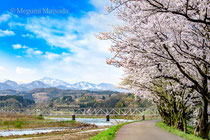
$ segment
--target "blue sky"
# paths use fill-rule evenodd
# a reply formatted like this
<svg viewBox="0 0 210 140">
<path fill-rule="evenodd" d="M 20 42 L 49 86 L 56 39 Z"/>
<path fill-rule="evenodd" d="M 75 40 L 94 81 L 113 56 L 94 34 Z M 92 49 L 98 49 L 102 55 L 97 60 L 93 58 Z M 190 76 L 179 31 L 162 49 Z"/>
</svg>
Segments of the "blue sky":
<svg viewBox="0 0 210 140">
<path fill-rule="evenodd" d="M 106 64 L 106 59 L 112 56 L 108 49 L 111 44 L 109 41 L 103 41 L 96 39 L 95 34 L 105 31 L 111 31 L 114 25 L 120 24 L 120 21 L 115 18 L 112 14 L 106 14 L 104 7 L 109 4 L 108 1 L 98 0 L 29 0 L 8 0 L 1 3 L 0 8 L 0 80 L 8 79 L 20 82 L 30 82 L 46 76 L 64 80 L 71 83 L 82 81 L 86 81 L 96 83 L 106 82 L 116 84 L 120 82 L 120 78 L 122 74 L 122 70 Z"/>
</svg>

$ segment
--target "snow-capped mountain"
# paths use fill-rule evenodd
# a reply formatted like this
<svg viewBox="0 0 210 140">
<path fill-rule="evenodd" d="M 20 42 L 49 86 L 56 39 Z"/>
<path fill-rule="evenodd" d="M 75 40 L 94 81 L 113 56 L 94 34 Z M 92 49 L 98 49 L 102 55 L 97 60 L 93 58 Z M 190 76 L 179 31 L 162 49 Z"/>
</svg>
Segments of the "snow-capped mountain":
<svg viewBox="0 0 210 140">
<path fill-rule="evenodd" d="M 61 80 L 48 77 L 45 77 L 39 80 L 39 81 L 43 82 L 43 83 L 48 85 L 52 87 L 57 87 L 61 86 L 68 87 L 70 88 L 71 86 L 72 85 L 68 83 Z"/>
<path fill-rule="evenodd" d="M 15 82 L 10 80 L 8 80 L 4 82 L 6 84 L 11 87 L 16 88 L 18 88 L 19 85 Z"/>
<path fill-rule="evenodd" d="M 75 89 L 89 90 L 94 90 L 96 86 L 95 84 L 90 83 L 83 81 L 81 82 L 79 82 L 72 85 L 72 88 Z"/>
<path fill-rule="evenodd" d="M 39 88 L 46 88 L 55 87 L 59 89 L 66 89 L 83 90 L 93 90 L 101 91 L 106 90 L 115 91 L 126 92 L 126 90 L 120 89 L 115 87 L 114 85 L 106 83 L 96 84 L 91 83 L 87 82 L 84 81 L 73 84 L 71 84 L 67 82 L 61 80 L 48 77 L 45 77 L 39 80 L 34 81 L 30 83 L 24 84 L 19 84 L 13 81 L 9 80 L 6 81 L 2 83 L 0 83 L 0 90 L 4 90 L 8 89 L 15 90 L 24 91 L 31 90 Z"/>
<path fill-rule="evenodd" d="M 0 90 L 12 89 L 13 90 L 23 90 L 21 91 L 27 90 L 27 89 L 19 85 L 17 85 L 19 84 L 15 82 L 10 80 L 6 80 L 6 81 L 0 83 Z"/>
<path fill-rule="evenodd" d="M 39 88 L 46 88 L 50 87 L 50 86 L 38 80 L 36 81 L 34 81 L 30 83 L 26 84 L 21 84 L 20 86 L 24 87 L 30 90 L 32 89 Z"/>
<path fill-rule="evenodd" d="M 0 90 L 11 89 L 12 89 L 12 87 L 4 83 L 0 83 Z"/>
<path fill-rule="evenodd" d="M 105 90 L 109 89 L 110 90 L 115 90 L 116 88 L 114 85 L 106 83 L 101 83 L 97 85 L 96 88 L 98 89 Z"/>
</svg>

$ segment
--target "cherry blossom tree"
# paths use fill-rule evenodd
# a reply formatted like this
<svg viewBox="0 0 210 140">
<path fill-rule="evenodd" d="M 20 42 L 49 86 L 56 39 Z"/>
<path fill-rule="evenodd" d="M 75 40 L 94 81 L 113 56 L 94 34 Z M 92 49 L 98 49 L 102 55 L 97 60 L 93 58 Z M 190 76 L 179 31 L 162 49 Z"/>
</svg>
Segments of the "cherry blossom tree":
<svg viewBox="0 0 210 140">
<path fill-rule="evenodd" d="M 131 81 L 131 87 L 138 93 L 150 96 L 152 92 L 147 88 L 152 85 L 152 82 L 157 79 L 171 80 L 179 84 L 173 85 L 173 90 L 179 90 L 182 86 L 193 89 L 196 91 L 191 93 L 199 97 L 201 102 L 201 113 L 199 129 L 199 135 L 204 138 L 208 138 L 208 133 L 210 129 L 210 123 L 208 119 L 208 108 L 210 101 L 210 51 L 209 30 L 210 21 L 208 8 L 210 4 L 208 0 L 130 0 L 111 0 L 112 5 L 106 9 L 111 12 L 115 12 L 118 18 L 124 21 L 124 25 L 116 27 L 114 31 L 109 33 L 101 33 L 97 38 L 110 40 L 115 44 L 111 46 L 110 50 L 115 55 L 106 62 L 119 67 L 124 67 L 125 72 L 129 77 L 129 81 Z M 165 88 L 171 88 L 166 86 Z"/>
</svg>

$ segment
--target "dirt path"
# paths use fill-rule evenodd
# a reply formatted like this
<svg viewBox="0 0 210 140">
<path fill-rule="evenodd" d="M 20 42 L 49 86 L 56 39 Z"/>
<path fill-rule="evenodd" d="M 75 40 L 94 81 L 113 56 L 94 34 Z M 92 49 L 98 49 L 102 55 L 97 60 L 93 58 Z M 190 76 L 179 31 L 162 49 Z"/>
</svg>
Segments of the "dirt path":
<svg viewBox="0 0 210 140">
<path fill-rule="evenodd" d="M 170 133 L 160 128 L 155 125 L 157 121 L 141 121 L 143 122 L 130 123 L 132 124 L 125 125 L 121 128 L 120 129 L 117 133 L 115 140 L 184 140 L 184 139 Z"/>
</svg>

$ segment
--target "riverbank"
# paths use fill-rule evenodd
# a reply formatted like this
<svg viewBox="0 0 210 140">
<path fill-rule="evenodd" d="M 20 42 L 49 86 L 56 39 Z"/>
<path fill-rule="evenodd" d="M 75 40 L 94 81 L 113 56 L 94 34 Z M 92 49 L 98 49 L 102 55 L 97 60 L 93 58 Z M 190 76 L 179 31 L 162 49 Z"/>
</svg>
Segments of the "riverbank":
<svg viewBox="0 0 210 140">
<path fill-rule="evenodd" d="M 83 130 L 86 130 L 98 128 L 95 124 L 91 124 L 69 120 L 57 121 L 49 119 L 46 119 L 42 116 L 19 115 L 17 114 L 1 114 L 0 117 L 0 139 L 17 138 L 26 136 L 27 137 L 31 137 L 43 135 L 60 134 L 76 132 Z"/>
<path fill-rule="evenodd" d="M 106 140 L 113 140 L 115 137 L 118 130 L 123 126 L 130 123 L 134 123 L 135 121 L 131 122 L 128 122 L 116 125 L 117 126 L 113 126 L 107 130 L 102 132 L 99 134 L 89 139 L 90 140 L 103 140 L 101 139 Z"/>
<path fill-rule="evenodd" d="M 108 123 L 105 118 L 76 118 L 76 121 L 72 121 L 70 117 L 66 118 L 64 118 L 65 116 L 53 118 L 53 117 L 34 116 L 16 115 L 12 114 L 14 115 L 9 115 L 1 116 L 1 120 L 0 121 L 2 130 L 0 130 L 0 140 L 5 139 L 18 138 L 27 138 L 42 137 L 46 136 L 51 138 L 50 139 L 57 137 L 57 139 L 61 139 L 60 137 L 64 135 L 74 134 L 76 139 L 76 135 L 83 137 L 84 136 L 89 138 L 98 134 L 98 131 L 103 131 L 98 129 L 109 128 L 109 127 L 123 123 L 132 121 L 133 120 L 117 119 L 111 119 Z M 93 129 L 97 129 L 96 131 L 89 131 L 92 133 L 90 134 L 83 134 L 82 135 L 83 131 L 89 130 L 88 131 Z M 17 125 L 19 122 L 21 126 L 17 127 Z M 82 132 L 80 135 L 80 131 Z"/>
<path fill-rule="evenodd" d="M 1 115 L 0 118 L 0 130 L 10 130 L 8 131 L 15 130 L 33 129 L 53 128 L 62 127 L 74 128 L 85 127 L 88 125 L 83 123 L 70 120 L 58 121 L 53 121 L 49 119 L 45 119 L 45 118 L 41 116 L 37 116 L 21 115 L 14 115 L 8 114 L 6 115 Z"/>
<path fill-rule="evenodd" d="M 107 129 L 106 127 L 102 128 L 96 128 L 86 127 L 86 128 L 68 129 L 67 129 L 60 131 L 55 131 L 48 133 L 42 133 L 26 135 L 20 135 L 22 136 L 16 135 L 4 137 L 0 137 L 0 140 L 9 140 L 7 139 L 16 140 L 27 140 L 31 139 L 44 140 L 48 139 L 49 140 L 57 140 L 59 139 L 66 140 L 70 138 L 72 139 L 70 140 L 76 140 L 85 138 L 89 138 L 94 136 L 98 134 L 98 133 Z"/>
</svg>

